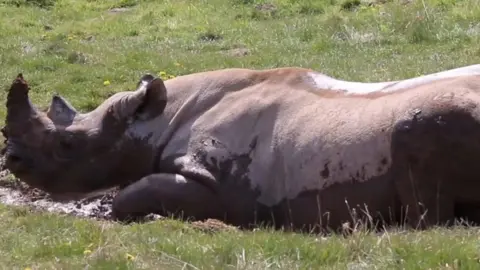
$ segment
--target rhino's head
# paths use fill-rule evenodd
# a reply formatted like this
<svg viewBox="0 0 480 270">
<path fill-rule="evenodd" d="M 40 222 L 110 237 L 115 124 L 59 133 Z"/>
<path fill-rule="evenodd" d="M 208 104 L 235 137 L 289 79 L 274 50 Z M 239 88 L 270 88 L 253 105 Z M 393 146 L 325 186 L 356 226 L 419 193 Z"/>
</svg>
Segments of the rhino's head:
<svg viewBox="0 0 480 270">
<path fill-rule="evenodd" d="M 137 90 L 117 93 L 109 98 L 90 113 L 79 113 L 62 97 L 55 95 L 48 110 L 44 113 L 33 106 L 28 98 L 29 86 L 20 73 L 12 84 L 7 97 L 7 109 L 6 126 L 1 130 L 6 138 L 5 165 L 16 177 L 32 186 L 58 196 L 80 197 L 91 192 L 127 183 L 138 179 L 151 171 L 154 151 L 148 143 L 125 135 L 130 125 L 149 120 L 162 114 L 166 104 L 166 89 L 162 80 L 149 75 L 143 75 L 137 86 Z"/>
</svg>

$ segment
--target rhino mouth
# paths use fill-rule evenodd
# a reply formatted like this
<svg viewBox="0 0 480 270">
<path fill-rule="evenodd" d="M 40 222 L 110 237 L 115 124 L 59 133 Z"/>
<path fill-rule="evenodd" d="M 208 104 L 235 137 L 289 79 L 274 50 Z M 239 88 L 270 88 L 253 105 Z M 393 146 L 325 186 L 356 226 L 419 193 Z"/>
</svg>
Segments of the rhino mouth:
<svg viewBox="0 0 480 270">
<path fill-rule="evenodd" d="M 5 164 L 5 168 L 7 169 L 16 176 L 19 177 L 27 173 L 29 168 L 23 163 L 21 158 L 19 156 L 15 155 L 7 155 L 6 157 Z"/>
<path fill-rule="evenodd" d="M 0 166 L 0 170 L 8 170 L 17 177 L 22 174 L 23 174 L 27 171 L 27 167 L 22 163 L 22 156 L 14 152 L 12 149 L 11 143 L 8 139 L 6 132 L 6 128 L 5 126 L 0 130 L 4 138 L 3 146 L 0 151 L 0 155 L 4 157 L 4 162 Z"/>
<path fill-rule="evenodd" d="M 7 140 L 6 145 L 2 151 L 4 152 L 5 162 L 4 167 L 17 176 L 25 173 L 32 169 L 33 164 L 32 161 L 24 156 L 19 146 L 11 141 Z"/>
<path fill-rule="evenodd" d="M 6 126 L 3 126 L 0 131 L 2 135 L 4 138 L 3 146 L 0 150 L 0 154 L 1 156 L 5 156 L 7 151 L 8 139 L 8 137 L 6 133 Z M 6 165 L 2 163 L 0 166 L 1 167 L 0 169 L 3 170 L 5 166 Z"/>
</svg>

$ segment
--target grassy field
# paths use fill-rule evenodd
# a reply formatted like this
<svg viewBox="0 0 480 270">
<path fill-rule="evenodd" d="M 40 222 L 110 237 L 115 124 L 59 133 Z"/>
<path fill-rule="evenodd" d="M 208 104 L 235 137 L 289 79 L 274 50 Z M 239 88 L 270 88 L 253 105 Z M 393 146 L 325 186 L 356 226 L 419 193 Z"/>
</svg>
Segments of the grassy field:
<svg viewBox="0 0 480 270">
<path fill-rule="evenodd" d="M 153 72 L 165 78 L 194 72 L 231 67 L 266 68 L 285 66 L 309 67 L 341 79 L 368 81 L 400 79 L 480 62 L 480 0 L 450 0 L 398 1 L 385 3 L 333 0 L 273 0 L 267 1 L 245 0 L 149 0 L 0 0 L 0 82 L 7 88 L 18 72 L 23 72 L 33 89 L 31 95 L 34 102 L 43 107 L 48 105 L 53 93 L 60 93 L 80 110 L 85 111 L 93 108 L 114 92 L 132 88 L 143 73 Z M 0 206 L 0 268 L 10 269 L 267 269 L 480 269 L 480 233 L 478 228 L 437 229 L 421 232 L 393 230 L 381 236 L 360 231 L 347 238 L 340 236 L 323 237 L 260 230 L 251 232 L 224 230 L 212 233 L 198 229 L 194 226 L 170 220 L 128 226 L 32 211 L 25 208 Z M 0 121 L 5 119 L 4 105 L 0 110 Z M 0 99 L 5 100 L 6 92 L 1 90 Z"/>
</svg>

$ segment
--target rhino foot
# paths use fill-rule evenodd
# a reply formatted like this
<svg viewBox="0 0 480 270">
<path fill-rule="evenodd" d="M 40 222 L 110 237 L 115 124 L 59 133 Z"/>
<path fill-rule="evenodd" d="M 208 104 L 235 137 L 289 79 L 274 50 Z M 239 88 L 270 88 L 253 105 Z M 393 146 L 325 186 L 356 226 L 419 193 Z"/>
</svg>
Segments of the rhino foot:
<svg viewBox="0 0 480 270">
<path fill-rule="evenodd" d="M 134 222 L 143 221 L 148 215 L 155 214 L 163 216 L 172 216 L 177 218 L 193 220 L 202 220 L 210 218 L 220 218 L 222 213 L 221 209 L 221 205 L 216 195 L 211 190 L 196 182 L 177 174 L 153 174 L 143 178 L 120 191 L 114 199 L 112 205 L 112 219 L 124 222 Z"/>
</svg>

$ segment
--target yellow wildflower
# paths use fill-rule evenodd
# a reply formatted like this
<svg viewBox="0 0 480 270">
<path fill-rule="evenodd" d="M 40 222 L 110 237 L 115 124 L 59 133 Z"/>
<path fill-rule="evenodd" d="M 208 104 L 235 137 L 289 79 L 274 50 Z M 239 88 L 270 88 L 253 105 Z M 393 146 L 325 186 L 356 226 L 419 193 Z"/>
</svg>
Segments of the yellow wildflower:
<svg viewBox="0 0 480 270">
<path fill-rule="evenodd" d="M 127 252 L 125 256 L 127 260 L 133 260 L 136 258 L 134 256 L 128 253 Z"/>
<path fill-rule="evenodd" d="M 83 254 L 84 252 L 84 255 L 88 255 L 92 253 L 92 251 L 88 249 L 84 250 Z"/>
<path fill-rule="evenodd" d="M 28 267 L 27 267 L 23 270 L 32 270 L 32 268 Z"/>
<path fill-rule="evenodd" d="M 104 86 L 107 86 L 111 84 L 109 80 L 105 80 L 103 83 Z"/>
<path fill-rule="evenodd" d="M 157 74 L 160 76 L 165 76 L 168 74 L 164 71 L 161 71 Z"/>
</svg>

